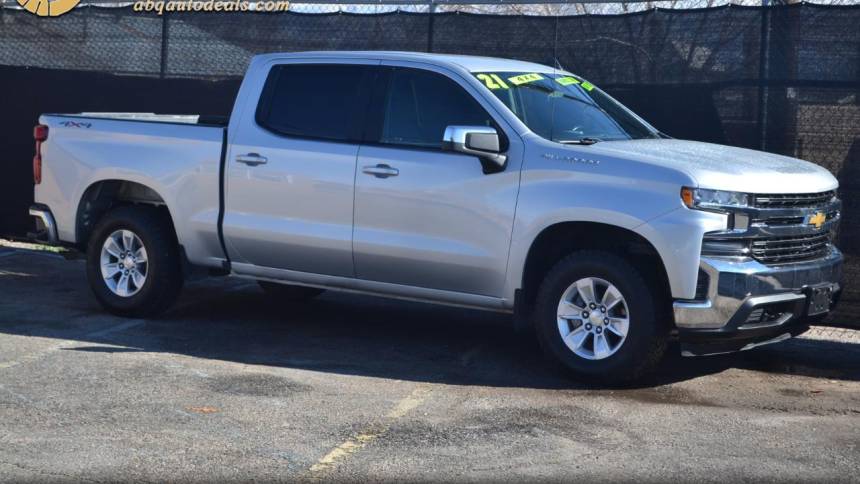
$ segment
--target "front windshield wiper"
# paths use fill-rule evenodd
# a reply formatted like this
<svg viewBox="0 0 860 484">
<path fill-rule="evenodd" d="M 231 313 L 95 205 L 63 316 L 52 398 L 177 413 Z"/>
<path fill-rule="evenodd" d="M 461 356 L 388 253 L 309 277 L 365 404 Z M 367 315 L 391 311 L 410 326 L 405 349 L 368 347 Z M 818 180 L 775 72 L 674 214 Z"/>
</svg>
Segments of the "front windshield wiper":
<svg viewBox="0 0 860 484">
<path fill-rule="evenodd" d="M 557 140 L 555 141 L 561 144 L 567 144 L 588 145 L 592 145 L 603 140 L 598 138 L 584 137 L 579 139 L 565 140 Z"/>
</svg>

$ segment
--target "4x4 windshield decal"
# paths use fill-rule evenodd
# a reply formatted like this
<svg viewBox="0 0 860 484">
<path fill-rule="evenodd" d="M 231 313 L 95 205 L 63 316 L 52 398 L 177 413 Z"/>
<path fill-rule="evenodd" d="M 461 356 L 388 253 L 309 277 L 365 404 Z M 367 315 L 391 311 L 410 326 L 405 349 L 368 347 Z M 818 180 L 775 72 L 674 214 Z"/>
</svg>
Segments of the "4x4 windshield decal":
<svg viewBox="0 0 860 484">
<path fill-rule="evenodd" d="M 520 85 L 541 80 L 545 78 L 539 74 L 535 73 L 530 73 L 528 74 L 523 74 L 508 78 L 511 83 L 515 85 Z"/>
</svg>

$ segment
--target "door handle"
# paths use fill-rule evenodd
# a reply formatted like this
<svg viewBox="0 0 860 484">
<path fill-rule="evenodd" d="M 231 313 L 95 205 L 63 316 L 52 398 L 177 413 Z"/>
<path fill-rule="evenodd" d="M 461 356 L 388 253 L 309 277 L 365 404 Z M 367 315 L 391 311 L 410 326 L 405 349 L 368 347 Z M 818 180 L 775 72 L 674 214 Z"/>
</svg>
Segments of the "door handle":
<svg viewBox="0 0 860 484">
<path fill-rule="evenodd" d="M 243 163 L 249 166 L 255 166 L 267 163 L 267 158 L 256 153 L 247 153 L 249 154 L 237 155 L 235 160 L 240 163 Z"/>
<path fill-rule="evenodd" d="M 372 175 L 378 178 L 385 178 L 399 175 L 399 170 L 390 166 L 386 164 L 378 164 L 374 166 L 367 166 L 363 167 L 362 171 L 363 173 Z"/>
</svg>

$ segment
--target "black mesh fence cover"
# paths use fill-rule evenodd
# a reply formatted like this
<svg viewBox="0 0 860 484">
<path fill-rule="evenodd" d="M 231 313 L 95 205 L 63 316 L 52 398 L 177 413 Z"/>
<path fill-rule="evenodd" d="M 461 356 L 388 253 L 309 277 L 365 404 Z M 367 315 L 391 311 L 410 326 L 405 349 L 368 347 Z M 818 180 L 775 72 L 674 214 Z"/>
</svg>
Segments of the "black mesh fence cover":
<svg viewBox="0 0 860 484">
<path fill-rule="evenodd" d="M 601 86 L 672 136 L 754 148 L 804 158 L 830 169 L 839 180 L 845 209 L 840 244 L 849 257 L 847 301 L 860 301 L 860 255 L 860 6 L 797 5 L 764 8 L 731 6 L 696 10 L 652 10 L 626 15 L 540 16 L 394 12 L 385 14 L 217 13 L 146 14 L 127 8 L 83 7 L 56 18 L 40 18 L 16 9 L 0 9 L 0 67 L 0 94 L 0 112 L 7 141 L 1 160 L 10 175 L 0 180 L 0 233 L 23 233 L 29 225 L 25 210 L 33 197 L 28 164 L 33 154 L 29 132 L 39 113 L 88 110 L 228 113 L 231 99 L 251 56 L 263 52 L 321 50 L 410 50 L 499 56 L 561 65 Z M 74 88 L 73 97 L 62 93 Z"/>
<path fill-rule="evenodd" d="M 210 78 L 240 76 L 252 55 L 265 52 L 323 50 L 406 50 L 491 55 L 550 63 L 556 62 L 603 84 L 665 84 L 755 81 L 763 78 L 770 81 L 857 82 L 860 65 L 859 6 L 800 5 L 767 8 L 732 6 L 692 10 L 658 9 L 627 15 L 591 15 L 560 17 L 472 14 L 450 12 L 433 14 L 402 12 L 382 14 L 325 13 L 179 13 L 160 15 L 133 11 L 129 8 L 82 7 L 58 18 L 40 18 L 18 9 L 0 9 L 0 65 L 86 70 L 165 76 Z"/>
</svg>

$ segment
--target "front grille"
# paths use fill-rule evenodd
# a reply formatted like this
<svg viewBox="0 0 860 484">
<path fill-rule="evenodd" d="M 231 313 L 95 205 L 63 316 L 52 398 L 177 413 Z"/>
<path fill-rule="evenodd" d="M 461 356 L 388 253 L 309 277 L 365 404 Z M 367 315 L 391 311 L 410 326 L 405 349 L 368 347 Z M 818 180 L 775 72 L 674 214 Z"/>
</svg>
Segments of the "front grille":
<svg viewBox="0 0 860 484">
<path fill-rule="evenodd" d="M 775 237 L 759 239 L 753 239 L 751 245 L 751 255 L 758 261 L 770 264 L 788 262 L 796 262 L 815 259 L 826 255 L 829 250 L 830 234 L 825 232 L 820 234 L 786 237 Z"/>
<path fill-rule="evenodd" d="M 748 216 L 747 223 L 740 226 L 736 223 L 725 230 L 710 232 L 706 234 L 702 244 L 702 254 L 715 257 L 732 257 L 751 258 L 768 265 L 810 261 L 830 256 L 833 241 L 838 233 L 841 203 L 836 197 L 836 192 L 832 190 L 826 192 L 798 194 L 755 194 L 750 196 L 750 209 L 740 210 L 735 215 L 735 223 L 739 214 Z"/>
<path fill-rule="evenodd" d="M 753 206 L 760 208 L 790 208 L 813 207 L 824 205 L 832 200 L 835 195 L 835 191 L 827 191 L 827 192 L 800 194 L 759 194 L 753 195 Z"/>
<path fill-rule="evenodd" d="M 803 225 L 805 220 L 805 216 L 796 216 L 794 217 L 771 217 L 763 219 L 755 219 L 752 221 L 752 225 L 760 227 L 767 226 L 778 226 L 799 225 Z M 839 210 L 832 210 L 826 213 L 826 220 L 831 221 L 839 216 Z"/>
</svg>

